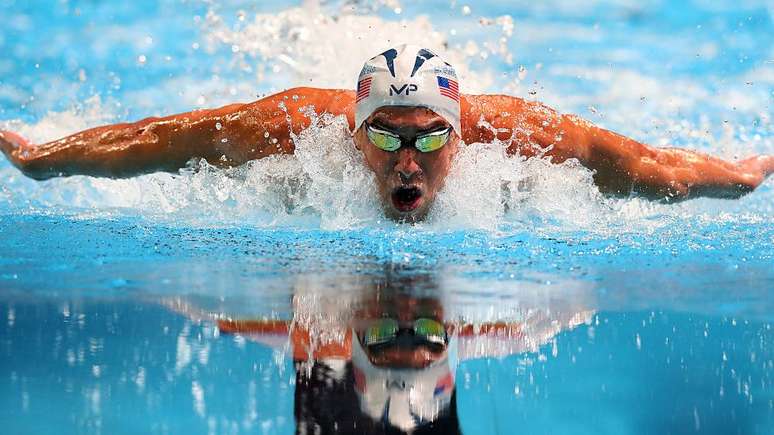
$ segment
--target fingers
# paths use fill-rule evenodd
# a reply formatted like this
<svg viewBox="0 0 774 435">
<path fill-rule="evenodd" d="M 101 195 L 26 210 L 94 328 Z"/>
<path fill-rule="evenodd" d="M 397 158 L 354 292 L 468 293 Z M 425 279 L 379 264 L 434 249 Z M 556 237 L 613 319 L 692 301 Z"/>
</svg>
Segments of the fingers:
<svg viewBox="0 0 774 435">
<path fill-rule="evenodd" d="M 0 131 L 0 146 L 2 150 L 6 155 L 10 155 L 14 152 L 23 147 L 27 147 L 29 145 L 28 141 L 21 136 L 15 133 L 8 131 Z"/>
<path fill-rule="evenodd" d="M 764 159 L 763 169 L 764 173 L 764 177 L 774 174 L 774 155 L 770 155 L 761 157 Z"/>
<path fill-rule="evenodd" d="M 743 170 L 754 173 L 759 174 L 764 178 L 774 173 L 774 156 L 770 155 L 762 155 L 750 157 L 739 162 L 739 165 Z"/>
<path fill-rule="evenodd" d="M 9 131 L 4 131 L 0 130 L 0 149 L 5 155 L 9 162 L 19 169 L 28 176 L 36 178 L 29 173 L 30 162 L 34 160 L 36 145 L 32 144 L 20 135 Z"/>
</svg>

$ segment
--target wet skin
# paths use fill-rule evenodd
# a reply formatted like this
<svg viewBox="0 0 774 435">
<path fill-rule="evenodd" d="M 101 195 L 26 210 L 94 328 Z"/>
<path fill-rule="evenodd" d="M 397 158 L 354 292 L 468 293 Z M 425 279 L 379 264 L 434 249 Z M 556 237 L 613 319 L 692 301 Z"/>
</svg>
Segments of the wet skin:
<svg viewBox="0 0 774 435">
<path fill-rule="evenodd" d="M 424 218 L 448 172 L 450 163 L 461 141 L 467 143 L 500 141 L 509 153 L 527 157 L 544 156 L 557 164 L 573 158 L 594 172 L 594 180 L 601 192 L 617 195 L 636 194 L 650 199 L 671 202 L 702 196 L 725 198 L 737 198 L 752 191 L 774 172 L 774 155 L 753 156 L 738 162 L 732 162 L 689 150 L 651 147 L 616 133 L 595 126 L 575 116 L 560 114 L 541 104 L 503 95 L 461 95 L 461 137 L 436 152 L 423 154 L 405 146 L 393 154 L 373 148 L 361 128 L 354 132 L 354 91 L 296 87 L 248 104 L 233 104 L 224 107 L 95 128 L 44 144 L 33 144 L 12 132 L 0 132 L 0 148 L 9 160 L 27 176 L 38 179 L 79 174 L 118 178 L 158 171 L 177 171 L 194 158 L 202 158 L 217 166 L 232 166 L 271 155 L 294 153 L 293 137 L 312 123 L 305 108 L 311 108 L 318 116 L 325 113 L 345 116 L 358 146 L 364 153 L 368 166 L 374 171 L 387 215 L 395 220 L 412 222 Z M 438 118 L 424 109 L 391 109 L 373 114 L 372 119 L 390 126 L 408 137 L 431 126 Z M 401 198 L 394 197 L 398 188 L 414 185 L 422 191 L 418 200 L 414 191 Z"/>
<path fill-rule="evenodd" d="M 444 119 L 430 110 L 424 108 L 404 107 L 385 107 L 378 110 L 367 119 L 366 123 L 382 129 L 396 133 L 404 139 L 401 148 L 394 152 L 384 151 L 378 148 L 368 140 L 365 127 L 359 128 L 354 135 L 355 146 L 363 152 L 368 167 L 374 172 L 387 216 L 399 221 L 416 221 L 425 217 L 438 192 L 442 188 L 459 144 L 459 136 L 452 132 L 446 145 L 435 151 L 424 153 L 413 147 L 413 140 L 416 136 L 451 127 Z"/>
<path fill-rule="evenodd" d="M 386 317 L 397 319 L 401 328 L 411 328 L 415 320 L 419 318 L 427 318 L 436 320 L 443 324 L 443 309 L 438 298 L 418 298 L 402 295 L 398 295 L 392 298 L 376 300 L 366 303 L 365 308 L 356 315 L 357 319 L 353 326 L 358 337 L 352 337 L 356 339 L 363 340 L 364 333 L 371 320 Z M 412 336 L 400 335 L 394 344 L 378 347 L 364 348 L 372 364 L 383 367 L 422 369 L 444 357 L 446 352 L 445 347 L 429 346 L 417 343 Z"/>
</svg>

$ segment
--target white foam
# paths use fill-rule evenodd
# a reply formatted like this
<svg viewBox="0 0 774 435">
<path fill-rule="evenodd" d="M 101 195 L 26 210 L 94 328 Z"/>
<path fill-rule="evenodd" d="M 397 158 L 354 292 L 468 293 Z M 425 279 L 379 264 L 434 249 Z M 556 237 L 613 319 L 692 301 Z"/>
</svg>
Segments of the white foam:
<svg viewBox="0 0 774 435">
<path fill-rule="evenodd" d="M 223 17 L 213 10 L 209 11 L 203 25 L 204 36 L 209 50 L 238 47 L 233 60 L 242 69 L 255 69 L 256 78 L 261 82 L 270 82 L 277 90 L 286 87 L 288 82 L 320 87 L 341 88 L 352 88 L 365 59 L 396 45 L 421 41 L 424 46 L 444 55 L 455 67 L 461 79 L 461 91 L 471 93 L 482 92 L 494 83 L 492 71 L 471 71 L 470 61 L 484 53 L 488 56 L 499 56 L 505 61 L 510 55 L 505 44 L 488 44 L 481 48 L 474 40 L 464 44 L 450 44 L 447 34 L 434 27 L 429 17 L 421 15 L 408 19 L 388 20 L 372 15 L 353 14 L 348 7 L 334 13 L 327 12 L 315 1 L 306 1 L 303 7 L 293 8 L 276 13 L 256 14 L 252 23 L 230 26 Z M 512 34 L 512 20 L 507 16 L 493 21 L 501 36 L 507 40 Z"/>
</svg>

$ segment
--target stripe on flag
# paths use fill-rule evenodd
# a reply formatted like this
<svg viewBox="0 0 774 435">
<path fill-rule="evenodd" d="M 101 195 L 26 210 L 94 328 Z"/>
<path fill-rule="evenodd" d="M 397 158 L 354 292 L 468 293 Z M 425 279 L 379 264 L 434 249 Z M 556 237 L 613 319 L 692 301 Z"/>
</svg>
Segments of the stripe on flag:
<svg viewBox="0 0 774 435">
<path fill-rule="evenodd" d="M 359 102 L 363 99 L 369 96 L 370 92 L 372 76 L 368 77 L 364 78 L 358 82 L 356 94 L 356 102 Z"/>
<path fill-rule="evenodd" d="M 439 379 L 434 389 L 433 395 L 436 396 L 444 394 L 449 390 L 453 388 L 454 384 L 454 379 L 451 373 L 447 373 L 445 376 Z"/>
<path fill-rule="evenodd" d="M 439 91 L 442 95 L 452 99 L 459 102 L 459 92 L 458 83 L 451 79 L 439 76 L 437 76 Z"/>
</svg>

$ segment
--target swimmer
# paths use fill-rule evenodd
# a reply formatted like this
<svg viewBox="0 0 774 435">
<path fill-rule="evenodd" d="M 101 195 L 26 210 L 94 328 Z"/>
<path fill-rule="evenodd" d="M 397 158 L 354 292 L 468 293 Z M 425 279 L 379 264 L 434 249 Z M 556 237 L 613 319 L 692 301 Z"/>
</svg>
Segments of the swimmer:
<svg viewBox="0 0 774 435">
<path fill-rule="evenodd" d="M 293 137 L 311 124 L 310 109 L 318 115 L 346 116 L 355 145 L 363 154 L 367 165 L 374 173 L 386 215 L 398 221 L 413 222 L 424 218 L 446 178 L 458 149 L 466 143 L 501 141 L 511 155 L 550 157 L 557 164 L 573 158 L 594 172 L 594 182 L 602 192 L 614 195 L 636 194 L 650 199 L 672 202 L 702 196 L 735 199 L 757 188 L 774 170 L 774 155 L 761 155 L 734 162 L 687 150 L 652 147 L 596 126 L 577 117 L 559 113 L 539 103 L 503 95 L 460 95 L 459 80 L 454 68 L 432 51 L 408 44 L 389 49 L 367 61 L 361 71 L 355 90 L 295 88 L 249 103 L 95 128 L 44 144 L 34 145 L 15 133 L 0 130 L 0 146 L 8 159 L 26 175 L 39 180 L 76 174 L 118 178 L 158 171 L 178 171 L 192 159 L 201 158 L 216 166 L 233 166 L 272 155 L 294 153 Z"/>
</svg>

